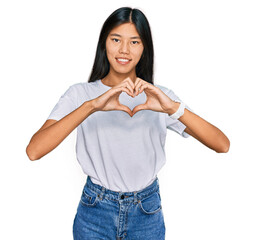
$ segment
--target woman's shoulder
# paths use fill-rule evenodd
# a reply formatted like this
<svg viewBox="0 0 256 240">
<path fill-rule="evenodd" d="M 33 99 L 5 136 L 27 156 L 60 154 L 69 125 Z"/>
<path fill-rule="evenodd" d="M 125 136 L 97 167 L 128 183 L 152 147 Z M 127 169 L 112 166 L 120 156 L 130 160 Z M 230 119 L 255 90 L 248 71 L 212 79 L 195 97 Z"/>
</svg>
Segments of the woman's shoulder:
<svg viewBox="0 0 256 240">
<path fill-rule="evenodd" d="M 69 86 L 69 89 L 72 91 L 82 91 L 86 90 L 88 91 L 93 88 L 97 85 L 97 81 L 93 81 L 95 82 L 78 82 L 73 84 Z"/>
<path fill-rule="evenodd" d="M 158 84 L 154 84 L 154 86 L 159 88 L 161 90 L 166 94 L 167 93 L 175 93 L 172 91 L 173 90 L 165 86 Z"/>
<path fill-rule="evenodd" d="M 172 89 L 165 86 L 159 85 L 160 84 L 155 84 L 153 85 L 157 87 L 169 97 L 173 100 L 178 101 L 180 101 L 180 99 L 177 95 Z"/>
</svg>

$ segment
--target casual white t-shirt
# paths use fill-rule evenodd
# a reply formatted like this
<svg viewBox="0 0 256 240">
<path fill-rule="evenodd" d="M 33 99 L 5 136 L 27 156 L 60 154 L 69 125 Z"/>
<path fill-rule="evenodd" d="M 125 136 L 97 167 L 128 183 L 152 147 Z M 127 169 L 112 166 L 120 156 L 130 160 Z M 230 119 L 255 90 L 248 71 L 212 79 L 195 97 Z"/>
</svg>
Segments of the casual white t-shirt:
<svg viewBox="0 0 256 240">
<path fill-rule="evenodd" d="M 172 130 L 184 137 L 191 136 L 183 130 L 187 127 L 178 120 L 174 120 L 166 113 L 149 110 L 142 110 L 138 112 L 132 117 L 126 112 L 118 110 L 112 111 L 97 111 L 88 116 L 77 128 L 77 134 L 76 151 L 77 159 L 84 173 L 90 176 L 93 183 L 98 184 L 113 191 L 118 191 L 127 192 L 138 191 L 148 186 L 155 180 L 160 169 L 162 168 L 166 161 L 164 148 L 165 144 L 167 129 Z M 112 88 L 98 80 L 94 82 L 87 82 L 77 83 L 69 87 L 67 91 L 62 95 L 47 119 L 51 119 L 60 120 L 68 114 L 73 111 L 86 101 L 96 98 Z M 146 96 L 145 91 L 133 98 L 123 91 L 119 97 L 119 102 L 127 106 L 132 110 L 136 106 L 146 102 Z M 173 91 L 165 87 L 154 84 L 173 100 L 180 101 Z M 187 105 L 186 108 L 192 111 Z"/>
</svg>

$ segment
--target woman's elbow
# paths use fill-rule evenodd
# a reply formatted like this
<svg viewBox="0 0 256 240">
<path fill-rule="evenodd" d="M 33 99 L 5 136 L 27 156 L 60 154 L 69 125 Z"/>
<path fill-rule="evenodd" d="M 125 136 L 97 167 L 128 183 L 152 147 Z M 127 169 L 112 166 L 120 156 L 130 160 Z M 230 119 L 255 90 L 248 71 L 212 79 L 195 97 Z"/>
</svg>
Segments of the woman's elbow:
<svg viewBox="0 0 256 240">
<path fill-rule="evenodd" d="M 32 150 L 34 149 L 31 149 L 30 143 L 26 148 L 26 153 L 29 159 L 29 160 L 34 161 L 40 159 L 37 155 L 35 151 Z"/>
<path fill-rule="evenodd" d="M 217 153 L 227 153 L 229 150 L 230 146 L 230 142 L 228 138 L 226 138 L 226 140 L 221 144 L 219 148 L 215 150 Z"/>
</svg>

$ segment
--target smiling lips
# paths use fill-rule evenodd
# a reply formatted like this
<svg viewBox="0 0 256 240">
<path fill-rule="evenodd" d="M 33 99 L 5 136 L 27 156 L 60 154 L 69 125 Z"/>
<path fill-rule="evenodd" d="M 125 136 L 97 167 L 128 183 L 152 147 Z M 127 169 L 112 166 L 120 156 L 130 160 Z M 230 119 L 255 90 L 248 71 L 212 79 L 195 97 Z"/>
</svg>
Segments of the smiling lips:
<svg viewBox="0 0 256 240">
<path fill-rule="evenodd" d="M 124 58 L 116 58 L 116 61 L 120 64 L 124 65 L 129 64 L 129 63 L 131 60 L 132 59 Z"/>
</svg>

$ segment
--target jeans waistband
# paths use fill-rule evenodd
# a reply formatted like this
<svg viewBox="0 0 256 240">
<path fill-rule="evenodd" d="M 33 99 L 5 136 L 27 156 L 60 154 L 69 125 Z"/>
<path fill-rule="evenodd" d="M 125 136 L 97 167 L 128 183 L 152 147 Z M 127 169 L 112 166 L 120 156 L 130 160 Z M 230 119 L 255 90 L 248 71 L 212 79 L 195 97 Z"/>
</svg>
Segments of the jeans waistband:
<svg viewBox="0 0 256 240">
<path fill-rule="evenodd" d="M 130 202 L 132 201 L 136 202 L 154 193 L 159 190 L 159 181 L 157 176 L 155 179 L 150 185 L 143 189 L 139 191 L 127 192 L 121 192 L 113 191 L 102 186 L 94 183 L 91 180 L 90 176 L 87 176 L 87 180 L 85 186 L 97 194 L 100 199 L 102 199 L 105 197 L 111 200 L 120 201 L 126 201 Z"/>
</svg>

